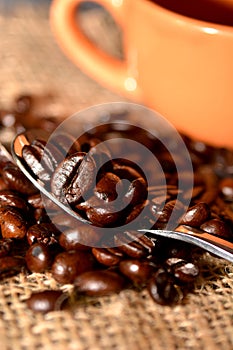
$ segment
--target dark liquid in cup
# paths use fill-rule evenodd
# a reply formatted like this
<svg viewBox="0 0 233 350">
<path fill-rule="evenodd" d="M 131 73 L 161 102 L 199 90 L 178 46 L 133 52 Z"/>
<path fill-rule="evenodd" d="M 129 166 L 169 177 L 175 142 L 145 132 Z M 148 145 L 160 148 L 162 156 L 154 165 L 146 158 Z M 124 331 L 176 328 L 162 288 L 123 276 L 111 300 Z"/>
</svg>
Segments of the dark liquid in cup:
<svg viewBox="0 0 233 350">
<path fill-rule="evenodd" d="M 167 9 L 182 15 L 201 20 L 213 23 L 223 24 L 224 25 L 233 26 L 233 2 L 225 0 L 152 0 L 150 1 Z"/>
</svg>

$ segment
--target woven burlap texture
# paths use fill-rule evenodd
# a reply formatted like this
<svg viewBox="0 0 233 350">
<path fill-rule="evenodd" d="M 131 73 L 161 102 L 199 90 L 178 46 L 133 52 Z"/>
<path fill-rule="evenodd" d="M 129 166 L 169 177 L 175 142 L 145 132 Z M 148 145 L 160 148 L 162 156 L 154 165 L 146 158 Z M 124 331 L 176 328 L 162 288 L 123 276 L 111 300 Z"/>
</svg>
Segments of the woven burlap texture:
<svg viewBox="0 0 233 350">
<path fill-rule="evenodd" d="M 176 350 L 233 350 L 233 266 L 225 261 L 206 255 L 201 260 L 201 275 L 196 285 L 195 291 L 187 297 L 185 303 L 171 308 L 158 305 L 153 302 L 146 290 L 140 292 L 128 290 L 112 296 L 79 302 L 72 310 L 50 312 L 46 315 L 35 314 L 26 307 L 25 301 L 33 291 L 62 288 L 71 292 L 72 286 L 59 286 L 49 274 L 23 274 L 0 282 L 0 350 L 51 350 L 106 350 L 110 349 L 121 350 Z M 0 74 L 0 104 L 6 108 L 18 94 L 27 92 L 39 95 L 48 96 L 49 104 L 46 108 L 46 114 L 65 115 L 98 103 L 123 100 L 122 98 L 103 88 L 86 76 L 65 57 L 57 46 L 50 31 L 47 15 L 48 8 L 26 6 L 0 17 L 0 40 L 1 44 L 0 55 L 1 59 Z M 116 49 L 118 34 L 113 29 L 109 40 L 110 31 L 105 30 L 109 23 L 101 11 L 93 11 L 87 15 L 84 21 L 90 36 L 94 33 L 99 35 L 109 50 Z M 43 103 L 40 110 L 43 114 Z"/>
</svg>

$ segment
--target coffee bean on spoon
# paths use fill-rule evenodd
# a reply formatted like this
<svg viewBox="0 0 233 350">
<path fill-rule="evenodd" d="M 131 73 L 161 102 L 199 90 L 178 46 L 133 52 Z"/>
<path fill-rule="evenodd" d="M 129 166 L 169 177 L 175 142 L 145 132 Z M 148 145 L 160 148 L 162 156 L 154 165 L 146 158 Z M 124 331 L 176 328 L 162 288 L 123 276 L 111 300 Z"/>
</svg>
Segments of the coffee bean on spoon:
<svg viewBox="0 0 233 350">
<path fill-rule="evenodd" d="M 45 169 L 45 164 L 42 165 L 41 160 L 43 156 L 43 151 L 39 146 L 33 145 L 24 145 L 22 151 L 22 156 L 24 160 L 29 168 L 41 181 L 46 182 L 50 181 L 51 177 L 51 171 L 46 167 Z"/>
<path fill-rule="evenodd" d="M 116 200 L 113 205 L 111 202 L 104 202 L 106 201 L 100 199 L 95 196 L 92 196 L 92 197 L 76 206 L 76 209 L 84 212 L 90 222 L 95 225 L 99 227 L 110 227 L 115 225 L 113 224 L 119 224 L 122 219 L 122 209 L 124 209 L 124 203 L 121 202 L 123 201 L 118 201 L 116 206 Z"/>
<path fill-rule="evenodd" d="M 64 190 L 66 198 L 66 199 L 70 204 L 74 204 L 78 202 L 82 197 L 86 195 L 86 193 L 92 189 L 93 189 L 94 179 L 95 181 L 95 176 L 96 164 L 93 157 L 88 154 L 88 155 L 84 156 L 78 168 L 77 167 L 77 172 L 72 174 L 74 176 L 71 176 L 70 181 L 64 185 Z"/>
<path fill-rule="evenodd" d="M 41 163 L 45 168 L 49 169 L 51 173 L 54 172 L 58 165 L 64 158 L 64 156 L 57 147 L 52 144 L 51 142 L 47 143 L 43 140 L 39 139 L 35 139 L 31 144 L 32 146 L 39 147 L 36 149 L 41 149 Z"/>
<path fill-rule="evenodd" d="M 93 170 L 95 167 L 94 161 L 90 157 L 86 158 L 86 153 L 82 152 L 78 152 L 69 156 L 62 161 L 57 168 L 54 173 L 51 180 L 51 189 L 55 196 L 64 203 L 68 202 L 71 203 L 78 202 L 82 195 L 92 186 L 93 180 Z M 80 167 L 84 159 L 85 159 L 84 164 Z"/>
<path fill-rule="evenodd" d="M 112 173 L 108 172 L 105 172 L 95 186 L 94 194 L 100 199 L 105 200 L 103 201 L 109 202 L 113 201 L 118 197 L 119 193 L 123 193 L 123 184 L 120 178 L 116 175 Z"/>
</svg>

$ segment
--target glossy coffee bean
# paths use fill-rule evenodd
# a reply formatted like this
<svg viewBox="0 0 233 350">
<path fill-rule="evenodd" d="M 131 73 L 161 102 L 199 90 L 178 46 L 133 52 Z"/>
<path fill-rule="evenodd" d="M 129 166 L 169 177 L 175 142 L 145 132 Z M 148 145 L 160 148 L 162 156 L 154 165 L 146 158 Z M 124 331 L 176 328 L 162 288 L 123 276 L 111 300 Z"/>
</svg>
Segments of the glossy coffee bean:
<svg viewBox="0 0 233 350">
<path fill-rule="evenodd" d="M 92 270 L 94 266 L 94 261 L 92 256 L 90 253 L 81 251 L 70 251 L 68 252 L 63 252 L 57 255 L 52 265 L 52 274 L 54 278 L 57 282 L 65 284 L 72 283 L 76 277 L 84 272 Z"/>
<path fill-rule="evenodd" d="M 101 231 L 98 231 L 98 229 L 88 224 L 84 224 L 78 223 L 78 225 L 76 221 L 76 224 L 74 228 L 69 228 L 65 230 L 60 234 L 59 239 L 59 244 L 66 250 L 88 250 L 93 246 L 101 239 L 102 235 Z"/>
<path fill-rule="evenodd" d="M 26 235 L 28 243 L 31 245 L 38 242 L 43 244 L 47 246 L 58 242 L 58 236 L 60 233 L 57 228 L 53 224 L 49 223 L 42 223 L 40 224 L 36 224 L 29 227 Z"/>
<path fill-rule="evenodd" d="M 121 218 L 121 213 L 120 211 L 124 205 L 121 201 L 116 201 L 119 206 L 115 207 L 116 202 L 115 201 L 112 205 L 111 202 L 106 202 L 100 199 L 95 196 L 91 197 L 91 198 L 77 206 L 77 209 L 82 210 L 84 211 L 87 217 L 90 221 L 90 222 L 96 226 L 101 227 L 109 227 L 114 226 L 115 222 L 117 224 Z"/>
<path fill-rule="evenodd" d="M 182 259 L 178 258 L 168 258 L 165 263 L 169 272 L 173 274 L 176 279 L 177 280 L 182 283 L 190 283 L 194 282 L 199 274 L 199 269 L 194 263 L 186 261 Z"/>
<path fill-rule="evenodd" d="M 50 142 L 46 143 L 46 141 L 40 139 L 36 139 L 30 144 L 38 150 L 42 150 L 40 151 L 41 157 L 41 165 L 51 173 L 53 173 L 57 167 L 60 162 L 64 159 L 64 155 L 58 150 L 56 146 L 55 146 Z"/>
<path fill-rule="evenodd" d="M 188 225 L 191 226 L 198 227 L 207 220 L 210 215 L 210 209 L 207 203 L 200 202 L 189 208 L 182 218 L 180 222 L 180 224 Z"/>
<path fill-rule="evenodd" d="M 231 228 L 227 223 L 222 220 L 215 218 L 217 219 L 212 219 L 207 221 L 200 226 L 201 229 L 208 233 L 223 237 L 224 238 L 228 239 L 233 238 L 233 233 Z"/>
<path fill-rule="evenodd" d="M 125 287 L 126 283 L 125 279 L 121 276 L 115 272 L 106 270 L 98 270 L 86 272 L 77 277 L 74 282 L 76 292 L 90 296 L 100 296 L 109 295 L 113 293 L 118 293 Z"/>
<path fill-rule="evenodd" d="M 128 204 L 129 203 L 133 206 L 142 203 L 147 197 L 147 184 L 145 180 L 141 177 L 132 181 L 124 197 L 124 201 Z"/>
<path fill-rule="evenodd" d="M 62 291 L 56 290 L 46 290 L 44 291 L 31 293 L 33 294 L 27 299 L 26 304 L 27 302 L 27 307 L 33 311 L 34 312 L 44 313 L 44 314 L 52 311 L 56 311 L 61 310 L 64 303 L 67 298 L 67 294 L 66 296 Z"/>
<path fill-rule="evenodd" d="M 24 195 L 29 195 L 34 194 L 39 191 L 34 187 L 34 186 L 19 169 L 16 165 L 9 163 L 3 168 L 2 176 L 9 189 L 16 191 L 23 194 Z"/>
<path fill-rule="evenodd" d="M 174 215 L 173 218 L 174 221 L 179 221 L 179 220 L 184 212 L 184 207 L 182 203 L 180 201 L 176 200 L 172 200 L 168 202 L 167 202 L 162 209 L 156 205 L 152 204 L 151 208 L 151 212 L 157 221 L 164 223 L 167 223 L 172 215 Z"/>
<path fill-rule="evenodd" d="M 98 262 L 103 265 L 108 266 L 114 266 L 118 264 L 122 259 L 123 254 L 119 254 L 119 252 L 115 253 L 114 248 L 111 250 L 110 250 L 106 248 L 92 248 L 92 253 Z"/>
<path fill-rule="evenodd" d="M 120 192 L 122 196 L 123 189 L 123 185 L 119 177 L 113 173 L 107 172 L 103 174 L 103 175 L 100 179 L 96 185 L 94 192 L 94 193 L 98 198 L 108 202 L 114 201 L 118 196 Z"/>
<path fill-rule="evenodd" d="M 25 212 L 29 211 L 28 210 L 28 205 L 26 201 L 18 192 L 10 190 L 4 190 L 0 191 L 0 207 L 9 206 L 15 207 Z"/>
<path fill-rule="evenodd" d="M 25 237 L 27 230 L 27 225 L 26 221 L 23 216 L 17 209 L 13 207 L 8 206 L 6 207 L 0 208 L 0 222 L 2 237 L 5 238 L 14 238 L 21 239 Z"/>
<path fill-rule="evenodd" d="M 66 199 L 70 204 L 76 203 L 89 191 L 93 188 L 94 182 L 95 177 L 94 174 L 96 170 L 96 164 L 94 158 L 88 154 L 84 156 L 78 168 L 78 171 L 71 176 L 68 186 L 64 187 Z"/>
<path fill-rule="evenodd" d="M 179 290 L 179 287 L 175 286 L 175 282 L 173 277 L 165 270 L 161 268 L 156 272 L 150 280 L 148 286 L 148 290 L 150 295 L 155 302 L 162 305 L 171 305 L 176 304 L 181 300 L 182 296 L 182 295 Z"/>
<path fill-rule="evenodd" d="M 41 194 L 39 193 L 38 193 L 28 196 L 27 200 L 30 205 L 31 206 L 36 209 L 40 209 L 44 208 L 43 200 Z"/>
<path fill-rule="evenodd" d="M 41 159 L 43 155 L 43 150 L 39 146 L 33 145 L 25 145 L 22 150 L 22 156 L 29 168 L 40 180 L 44 182 L 48 182 L 51 178 L 51 173 L 49 169 L 45 167 L 45 165 L 41 163 Z"/>
<path fill-rule="evenodd" d="M 0 257 L 0 280 L 2 280 L 5 278 L 13 276 L 17 274 L 22 271 L 23 266 L 24 268 L 25 262 L 23 258 L 22 258 L 10 256 L 3 256 L 5 257 Z"/>
<path fill-rule="evenodd" d="M 51 189 L 54 194 L 60 201 L 65 202 L 66 202 L 66 198 L 64 196 L 64 189 L 68 187 L 70 184 L 74 175 L 78 172 L 79 167 L 86 154 L 86 153 L 81 152 L 77 152 L 77 153 L 71 155 L 63 160 L 59 165 L 53 175 L 51 181 Z M 76 196 L 80 197 L 80 193 Z"/>
<path fill-rule="evenodd" d="M 26 263 L 27 267 L 31 272 L 35 272 L 40 273 L 45 271 L 49 268 L 51 260 L 51 256 L 49 250 L 44 244 L 40 243 L 36 243 L 32 245 L 31 245 L 29 249 L 27 251 L 25 259 L 26 259 Z"/>
<path fill-rule="evenodd" d="M 10 239 L 4 238 L 6 239 L 0 239 L 0 258 L 6 256 L 11 252 L 13 245 L 13 241 Z"/>
<path fill-rule="evenodd" d="M 133 258 L 140 258 L 148 256 L 153 250 L 154 246 L 152 240 L 136 231 L 131 230 L 133 231 L 127 231 L 120 233 L 115 234 L 114 239 L 115 243 L 121 251 L 125 253 L 127 255 Z"/>
<path fill-rule="evenodd" d="M 132 259 L 126 259 L 128 260 L 124 260 L 120 261 L 119 266 L 120 271 L 134 283 L 138 285 L 143 285 L 148 282 L 149 279 L 156 270 L 156 265 L 152 262 L 144 260 Z"/>
</svg>

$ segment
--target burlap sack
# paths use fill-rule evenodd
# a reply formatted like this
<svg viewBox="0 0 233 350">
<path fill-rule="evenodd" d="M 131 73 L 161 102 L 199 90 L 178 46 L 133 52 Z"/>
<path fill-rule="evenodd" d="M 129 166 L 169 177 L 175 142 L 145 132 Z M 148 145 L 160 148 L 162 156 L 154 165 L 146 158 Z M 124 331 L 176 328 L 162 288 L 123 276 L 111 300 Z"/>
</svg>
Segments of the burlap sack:
<svg viewBox="0 0 233 350">
<path fill-rule="evenodd" d="M 46 315 L 36 314 L 27 309 L 25 301 L 32 292 L 52 288 L 61 288 L 48 274 L 20 275 L 0 282 L 0 350 L 51 350 L 101 350 L 105 349 L 126 350 L 130 349 L 135 350 L 229 350 L 233 349 L 233 265 L 223 260 L 212 257 L 207 254 L 201 260 L 201 275 L 196 285 L 194 293 L 189 295 L 184 304 L 172 308 L 156 305 L 151 299 L 146 291 L 140 292 L 129 290 L 110 297 L 95 299 L 88 299 L 79 303 L 70 311 L 56 311 Z M 46 107 L 46 114 L 57 115 L 68 115 L 84 107 L 105 102 L 123 100 L 120 97 L 103 88 L 86 76 L 65 57 L 58 48 L 51 34 L 47 17 L 48 7 L 28 5 L 0 15 L 0 103 L 7 108 L 16 95 L 27 92 L 47 96 L 50 105 Z M 90 35 L 97 33 L 110 51 L 119 50 L 118 43 L 119 33 L 113 29 L 109 40 L 110 29 L 106 32 L 105 27 L 113 24 L 101 11 L 93 11 L 84 18 L 85 27 Z M 43 102 L 39 107 L 39 112 L 43 114 Z M 72 286 L 63 286 L 63 290 L 71 290 Z"/>
</svg>

